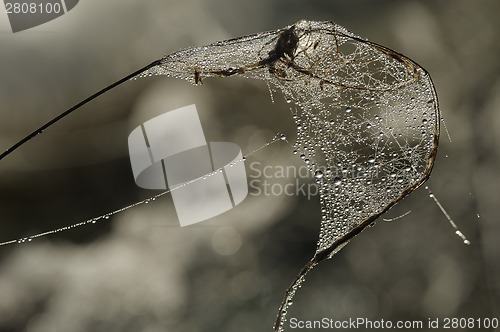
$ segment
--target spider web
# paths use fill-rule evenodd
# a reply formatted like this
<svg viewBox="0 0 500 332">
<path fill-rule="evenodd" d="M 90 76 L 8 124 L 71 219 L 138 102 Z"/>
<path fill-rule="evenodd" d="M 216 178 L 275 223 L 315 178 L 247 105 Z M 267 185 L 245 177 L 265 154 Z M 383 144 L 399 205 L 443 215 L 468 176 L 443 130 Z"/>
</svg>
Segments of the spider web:
<svg viewBox="0 0 500 332">
<path fill-rule="evenodd" d="M 425 70 L 411 60 L 389 49 L 363 39 L 332 22 L 313 22 L 304 20 L 285 28 L 215 43 L 207 46 L 183 50 L 164 57 L 159 65 L 148 70 L 137 77 L 164 75 L 188 80 L 194 84 L 202 83 L 204 78 L 238 75 L 264 80 L 282 91 L 287 100 L 298 105 L 293 115 L 297 128 L 296 150 L 315 177 L 319 186 L 322 211 L 321 227 L 316 254 L 325 253 L 329 259 L 337 250 L 330 250 L 333 245 L 359 227 L 372 222 L 392 205 L 421 185 L 429 176 L 437 148 L 439 129 L 439 115 L 437 99 L 431 79 Z"/>
</svg>

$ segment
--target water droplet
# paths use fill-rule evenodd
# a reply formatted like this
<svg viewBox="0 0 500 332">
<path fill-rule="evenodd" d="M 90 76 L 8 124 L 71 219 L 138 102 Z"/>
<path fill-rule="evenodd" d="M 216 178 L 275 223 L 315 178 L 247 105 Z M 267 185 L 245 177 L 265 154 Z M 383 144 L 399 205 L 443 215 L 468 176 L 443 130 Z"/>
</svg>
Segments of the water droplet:
<svg viewBox="0 0 500 332">
<path fill-rule="evenodd" d="M 317 171 L 316 169 L 315 175 L 314 175 L 316 179 L 320 179 L 323 178 L 324 175 L 322 171 L 318 169 Z"/>
</svg>

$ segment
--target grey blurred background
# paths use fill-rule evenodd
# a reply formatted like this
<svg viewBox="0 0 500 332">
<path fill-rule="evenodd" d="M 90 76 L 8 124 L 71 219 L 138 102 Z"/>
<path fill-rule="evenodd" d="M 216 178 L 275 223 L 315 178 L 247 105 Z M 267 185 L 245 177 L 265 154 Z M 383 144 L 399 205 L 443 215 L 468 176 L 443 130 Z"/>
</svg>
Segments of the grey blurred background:
<svg viewBox="0 0 500 332">
<path fill-rule="evenodd" d="M 439 153 L 429 186 L 473 244 L 464 246 L 423 187 L 388 212 L 386 219 L 412 212 L 395 222 L 379 222 L 356 238 L 332 260 L 321 264 L 308 277 L 287 316 L 302 320 L 364 318 L 374 320 L 423 320 L 439 318 L 500 318 L 500 224 L 498 220 L 500 189 L 499 167 L 500 135 L 499 1 L 244 1 L 86 0 L 62 17 L 33 29 L 12 34 L 5 13 L 0 14 L 0 149 L 5 149 L 39 125 L 98 90 L 155 59 L 179 49 L 289 25 L 301 19 L 332 20 L 359 35 L 403 53 L 427 69 L 435 82 L 441 109 L 451 141 L 443 128 Z M 271 331 L 284 291 L 313 254 L 319 232 L 320 216 L 318 197 L 258 195 L 254 191 L 240 206 L 211 220 L 189 228 L 180 228 L 169 195 L 119 214 L 106 221 L 49 236 L 25 244 L 0 247 L 0 331 Z M 97 99 L 0 162 L 0 242 L 73 224 L 117 209 L 157 193 L 135 187 L 127 151 L 127 134 L 142 122 L 164 112 L 195 102 L 208 140 L 236 142 L 247 154 L 271 139 L 278 132 L 285 132 L 294 141 L 289 107 L 275 91 L 273 105 L 265 83 L 243 79 L 207 79 L 201 87 L 167 78 L 155 77 L 127 83 Z M 277 143 L 248 157 L 247 174 L 257 176 L 248 166 L 302 165 L 287 144 Z M 270 183 L 295 183 L 296 178 L 269 178 Z"/>
</svg>

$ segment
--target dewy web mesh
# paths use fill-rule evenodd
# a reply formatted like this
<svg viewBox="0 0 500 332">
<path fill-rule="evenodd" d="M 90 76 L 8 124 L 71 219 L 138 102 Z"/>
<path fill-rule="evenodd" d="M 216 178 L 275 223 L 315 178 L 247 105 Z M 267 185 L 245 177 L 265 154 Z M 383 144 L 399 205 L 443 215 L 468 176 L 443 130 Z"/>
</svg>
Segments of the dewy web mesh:
<svg viewBox="0 0 500 332">
<path fill-rule="evenodd" d="M 240 74 L 248 77 L 262 79 L 281 89 L 287 99 L 299 107 L 293 115 L 297 126 L 296 151 L 315 175 L 316 180 L 321 187 L 322 221 L 317 253 L 326 250 L 338 240 L 366 221 L 374 219 L 400 198 L 418 187 L 429 175 L 437 147 L 439 128 L 438 104 L 433 85 L 426 71 L 406 57 L 382 46 L 364 40 L 332 22 L 301 21 L 283 29 L 220 42 L 207 46 L 180 51 L 162 58 L 161 63 L 138 76 L 163 75 L 185 79 L 195 84 L 207 77 L 223 77 Z"/>
</svg>

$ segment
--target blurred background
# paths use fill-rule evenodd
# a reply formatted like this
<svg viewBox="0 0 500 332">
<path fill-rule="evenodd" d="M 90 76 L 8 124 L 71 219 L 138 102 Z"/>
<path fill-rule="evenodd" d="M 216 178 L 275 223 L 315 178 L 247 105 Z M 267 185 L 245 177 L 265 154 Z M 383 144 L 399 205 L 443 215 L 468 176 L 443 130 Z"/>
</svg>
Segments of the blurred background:
<svg viewBox="0 0 500 332">
<path fill-rule="evenodd" d="M 158 58 L 179 49 L 287 26 L 301 19 L 332 20 L 356 34 L 405 54 L 429 71 L 435 83 L 449 138 L 443 126 L 437 162 L 428 184 L 472 244 L 464 246 L 423 187 L 386 213 L 386 219 L 412 212 L 394 222 L 380 222 L 363 232 L 336 256 L 313 270 L 296 296 L 288 316 L 303 320 L 366 318 L 372 320 L 420 320 L 452 318 L 500 318 L 500 224 L 498 219 L 500 190 L 500 61 L 499 1 L 283 1 L 122 0 L 84 1 L 56 20 L 20 33 L 12 33 L 5 13 L 0 14 L 0 150 L 5 149 L 48 120 L 98 90 Z M 268 195 L 251 188 L 248 198 L 235 209 L 192 227 L 180 228 L 171 198 L 167 195 L 97 223 L 37 239 L 29 243 L 0 247 L 0 331 L 271 331 L 283 293 L 315 251 L 320 222 L 319 198 L 305 195 Z M 239 78 L 207 79 L 201 87 L 169 78 L 155 77 L 125 83 L 82 108 L 0 162 L 0 242 L 62 227 L 116 210 L 157 193 L 135 187 L 127 149 L 127 135 L 141 123 L 161 113 L 195 103 L 208 141 L 236 142 L 247 155 L 283 131 L 293 143 L 293 124 L 289 108 L 278 91 L 273 93 L 274 105 L 265 82 Z M 310 184 L 309 176 L 259 177 L 259 171 L 268 165 L 273 172 L 286 165 L 303 165 L 287 143 L 278 142 L 249 156 L 246 163 L 248 177 L 273 184 Z"/>
</svg>

